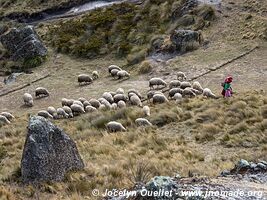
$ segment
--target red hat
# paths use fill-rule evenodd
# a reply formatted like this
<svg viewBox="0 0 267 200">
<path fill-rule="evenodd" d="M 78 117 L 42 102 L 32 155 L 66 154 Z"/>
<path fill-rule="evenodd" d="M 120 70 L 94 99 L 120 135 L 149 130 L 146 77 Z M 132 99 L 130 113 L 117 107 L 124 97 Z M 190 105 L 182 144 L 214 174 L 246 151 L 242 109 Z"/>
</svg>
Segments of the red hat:
<svg viewBox="0 0 267 200">
<path fill-rule="evenodd" d="M 226 83 L 231 83 L 233 79 L 230 75 L 229 78 L 228 76 L 225 80 Z"/>
</svg>

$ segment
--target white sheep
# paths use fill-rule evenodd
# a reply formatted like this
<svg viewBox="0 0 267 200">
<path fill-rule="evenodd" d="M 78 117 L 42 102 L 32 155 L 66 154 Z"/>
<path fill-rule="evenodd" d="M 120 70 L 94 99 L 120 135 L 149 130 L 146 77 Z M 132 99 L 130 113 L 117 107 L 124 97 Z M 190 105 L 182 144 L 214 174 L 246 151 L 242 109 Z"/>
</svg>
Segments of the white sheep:
<svg viewBox="0 0 267 200">
<path fill-rule="evenodd" d="M 166 95 L 160 94 L 155 94 L 152 99 L 153 104 L 155 104 L 159 103 L 159 104 L 163 103 L 168 102 L 168 99 L 164 96 Z"/>
<path fill-rule="evenodd" d="M 89 84 L 93 82 L 93 80 L 89 75 L 85 74 L 80 74 L 78 77 L 78 82 L 80 86 L 82 83 Z"/>
<path fill-rule="evenodd" d="M 146 115 L 144 116 L 150 116 L 150 110 L 149 106 L 144 106 L 142 110 L 144 111 L 142 112 Z"/>
<path fill-rule="evenodd" d="M 91 106 L 86 106 L 85 111 L 90 113 L 98 111 L 97 110 L 95 107 Z"/>
<path fill-rule="evenodd" d="M 140 99 L 137 95 L 132 93 L 134 95 L 130 96 L 130 103 L 133 105 L 142 107 L 142 103 Z"/>
<path fill-rule="evenodd" d="M 71 109 L 73 113 L 80 114 L 85 113 L 84 107 L 77 104 L 73 104 L 72 106 L 71 104 Z"/>
<path fill-rule="evenodd" d="M 153 126 L 152 123 L 147 120 L 148 119 L 143 118 L 139 118 L 135 120 L 136 125 L 139 126 Z"/>
<path fill-rule="evenodd" d="M 130 74 L 126 71 L 124 70 L 122 70 L 118 72 L 117 75 L 118 79 L 129 78 L 130 78 Z"/>
<path fill-rule="evenodd" d="M 28 93 L 24 93 L 23 97 L 24 103 L 26 106 L 32 107 L 33 105 L 33 99 L 32 95 Z"/>
<path fill-rule="evenodd" d="M 177 74 L 177 78 L 178 80 L 183 81 L 187 79 L 187 78 L 184 72 L 179 71 Z"/>
<path fill-rule="evenodd" d="M 118 104 L 118 108 L 125 108 L 126 106 L 126 105 L 125 101 L 121 100 L 116 104 Z"/>
<path fill-rule="evenodd" d="M 113 97 L 118 93 L 111 91 L 109 92 L 112 96 Z"/>
<path fill-rule="evenodd" d="M 57 111 L 57 117 L 60 118 L 69 118 L 69 116 L 65 111 L 63 108 L 58 108 Z"/>
<path fill-rule="evenodd" d="M 71 108 L 67 106 L 64 106 L 62 107 L 64 111 L 68 114 L 70 118 L 73 118 L 73 114 Z"/>
<path fill-rule="evenodd" d="M 10 124 L 11 123 L 5 116 L 1 115 L 0 116 L 0 124 Z"/>
<path fill-rule="evenodd" d="M 121 100 L 125 102 L 129 101 L 128 100 L 128 97 L 123 94 L 117 94 L 112 98 L 114 98 L 114 102 L 117 103 Z"/>
<path fill-rule="evenodd" d="M 83 103 L 77 100 L 74 100 L 73 103 L 74 104 L 81 105 L 79 106 L 84 107 Z"/>
<path fill-rule="evenodd" d="M 129 94 L 133 93 L 137 95 L 141 100 L 142 98 L 142 94 L 141 96 L 140 92 L 135 89 L 129 89 L 128 92 L 128 97 L 130 98 Z"/>
<path fill-rule="evenodd" d="M 107 110 L 107 107 L 103 104 L 101 104 L 99 108 L 99 110 L 103 111 Z"/>
<path fill-rule="evenodd" d="M 86 107 L 92 105 L 88 102 L 90 101 L 88 101 L 87 100 L 83 102 L 83 106 Z"/>
<path fill-rule="evenodd" d="M 38 112 L 37 115 L 45 118 L 49 118 L 53 119 L 53 116 L 46 111 L 44 110 L 42 110 Z"/>
<path fill-rule="evenodd" d="M 182 94 L 185 98 L 185 96 L 188 97 L 195 97 L 196 95 L 192 90 L 192 88 L 186 88 L 183 90 L 183 94 Z"/>
<path fill-rule="evenodd" d="M 80 101 L 81 103 L 85 103 L 83 102 L 88 101 L 83 97 L 81 97 L 77 100 Z"/>
<path fill-rule="evenodd" d="M 56 117 L 57 113 L 57 111 L 54 107 L 50 106 L 47 108 L 47 112 L 54 117 Z"/>
<path fill-rule="evenodd" d="M 205 88 L 203 91 L 203 96 L 211 98 L 217 98 L 215 94 L 213 94 L 211 90 L 209 88 Z"/>
<path fill-rule="evenodd" d="M 114 77 L 115 78 L 120 70 L 116 69 L 112 69 L 110 73 L 112 77 Z"/>
<path fill-rule="evenodd" d="M 0 114 L 0 115 L 4 116 L 10 121 L 11 121 L 15 118 L 11 113 L 7 112 L 3 112 L 1 113 Z"/>
<path fill-rule="evenodd" d="M 197 95 L 199 95 L 203 93 L 203 91 L 197 90 L 193 88 L 190 89 Z"/>
<path fill-rule="evenodd" d="M 114 101 L 113 96 L 108 92 L 104 92 L 106 93 L 103 93 L 102 97 L 106 99 L 108 102 L 112 104 Z"/>
<path fill-rule="evenodd" d="M 119 66 L 115 65 L 111 65 L 108 67 L 108 71 L 110 74 L 112 70 L 115 69 L 120 71 L 121 70 L 122 70 Z"/>
<path fill-rule="evenodd" d="M 111 109 L 111 104 L 108 102 L 110 101 L 108 101 L 104 98 L 100 98 L 99 101 L 101 104 L 106 105 L 104 106 L 108 109 Z"/>
<path fill-rule="evenodd" d="M 178 93 L 176 93 L 173 97 L 173 98 L 176 102 L 177 103 L 182 101 L 182 94 Z"/>
<path fill-rule="evenodd" d="M 126 129 L 121 123 L 114 121 L 109 122 L 106 126 L 107 130 L 110 132 L 127 131 L 126 130 Z"/>
<path fill-rule="evenodd" d="M 125 93 L 123 88 L 119 88 L 116 90 L 116 94 L 124 94 Z"/>
<path fill-rule="evenodd" d="M 194 81 L 192 85 L 192 88 L 199 91 L 203 92 L 203 88 L 199 82 L 198 81 Z"/>
<path fill-rule="evenodd" d="M 98 100 L 94 99 L 90 99 L 89 102 L 93 107 L 98 108 L 100 107 L 100 102 Z"/>
<path fill-rule="evenodd" d="M 40 98 L 49 96 L 49 93 L 47 89 L 43 87 L 39 87 L 35 89 L 35 96 L 36 98 Z"/>
<path fill-rule="evenodd" d="M 113 110 L 117 110 L 118 106 L 116 103 L 112 103 L 111 108 Z"/>
<path fill-rule="evenodd" d="M 169 98 L 171 98 L 177 93 L 183 94 L 183 89 L 179 88 L 173 88 L 169 90 Z"/>
<path fill-rule="evenodd" d="M 149 103 L 151 98 L 152 99 L 155 93 L 155 91 L 151 90 L 152 91 L 148 91 L 147 94 L 147 100 Z"/>
<path fill-rule="evenodd" d="M 156 87 L 161 86 L 162 86 L 166 87 L 167 85 L 167 83 L 163 80 L 160 78 L 151 78 L 149 81 L 149 87 L 153 89 L 154 89 L 154 86 L 158 86 Z"/>
<path fill-rule="evenodd" d="M 169 89 L 176 88 L 180 87 L 181 83 L 179 80 L 172 80 L 169 84 Z"/>
<path fill-rule="evenodd" d="M 191 89 L 192 86 L 190 82 L 182 81 L 184 82 L 181 82 L 180 88 L 183 89 L 188 88 L 186 87 L 190 87 Z"/>
<path fill-rule="evenodd" d="M 70 107 L 73 103 L 75 101 L 72 99 L 62 98 L 61 102 L 63 107 L 66 106 Z"/>
<path fill-rule="evenodd" d="M 97 71 L 93 71 L 92 74 L 92 79 L 95 80 L 99 78 L 99 73 Z"/>
</svg>

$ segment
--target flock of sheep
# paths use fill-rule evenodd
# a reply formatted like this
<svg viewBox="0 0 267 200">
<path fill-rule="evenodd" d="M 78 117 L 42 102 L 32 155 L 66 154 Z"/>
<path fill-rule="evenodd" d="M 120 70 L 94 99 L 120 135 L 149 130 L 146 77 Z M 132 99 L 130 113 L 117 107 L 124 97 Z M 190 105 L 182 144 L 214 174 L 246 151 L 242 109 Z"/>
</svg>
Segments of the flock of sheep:
<svg viewBox="0 0 267 200">
<path fill-rule="evenodd" d="M 203 89 L 200 83 L 196 81 L 191 84 L 190 82 L 186 81 L 186 75 L 182 72 L 177 72 L 177 80 L 172 80 L 168 85 L 162 78 L 151 78 L 149 81 L 150 90 L 147 92 L 146 97 L 142 96 L 140 92 L 135 89 L 131 89 L 126 92 L 122 88 L 118 88 L 115 92 L 111 91 L 103 93 L 99 99 L 92 98 L 88 100 L 82 97 L 76 100 L 72 99 L 63 98 L 61 102 L 62 107 L 56 109 L 50 105 L 46 110 L 41 110 L 36 114 L 45 118 L 56 119 L 71 118 L 86 113 L 90 113 L 108 110 L 115 110 L 123 108 L 127 106 L 136 106 L 141 107 L 145 116 L 150 116 L 150 109 L 148 105 L 142 106 L 146 98 L 148 103 L 157 104 L 168 102 L 174 99 L 176 103 L 180 103 L 185 98 L 189 98 L 201 95 L 211 98 L 216 98 L 216 96 L 212 93 L 210 89 L 206 88 Z M 126 71 L 115 65 L 112 65 L 108 67 L 109 74 L 113 77 L 118 77 L 118 79 L 129 78 L 130 74 Z M 78 75 L 78 84 L 86 83 L 87 84 L 100 77 L 95 70 L 92 74 L 92 78 L 88 75 L 84 74 Z M 107 130 L 111 132 L 121 131 L 125 131 L 126 129 L 121 123 L 113 121 L 106 124 Z M 0 113 L 0 122 L 8 125 L 14 117 L 13 115 L 7 112 Z M 35 97 L 38 98 L 48 97 L 49 93 L 47 89 L 39 86 L 35 91 Z M 33 106 L 33 98 L 31 94 L 25 93 L 23 96 L 24 105 L 29 107 Z M 145 118 L 139 118 L 135 120 L 136 126 L 152 126 L 151 122 Z M 159 91 L 165 88 L 170 87 L 165 91 Z M 165 96 L 166 91 L 169 95 Z"/>
</svg>

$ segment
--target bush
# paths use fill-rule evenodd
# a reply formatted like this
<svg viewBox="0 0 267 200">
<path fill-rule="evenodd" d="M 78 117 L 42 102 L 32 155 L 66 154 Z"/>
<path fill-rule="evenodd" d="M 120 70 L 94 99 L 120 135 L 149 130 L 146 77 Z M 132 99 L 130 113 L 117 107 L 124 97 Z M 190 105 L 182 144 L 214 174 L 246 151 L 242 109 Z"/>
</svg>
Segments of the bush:
<svg viewBox="0 0 267 200">
<path fill-rule="evenodd" d="M 44 62 L 46 58 L 45 57 L 37 56 L 35 57 L 29 58 L 24 60 L 22 64 L 23 71 L 24 70 L 26 70 L 30 68 L 34 68 L 39 66 Z"/>
<path fill-rule="evenodd" d="M 138 71 L 140 75 L 141 74 L 145 74 L 148 73 L 152 71 L 152 66 L 150 62 L 151 61 L 146 60 L 142 62 L 140 66 Z"/>
</svg>

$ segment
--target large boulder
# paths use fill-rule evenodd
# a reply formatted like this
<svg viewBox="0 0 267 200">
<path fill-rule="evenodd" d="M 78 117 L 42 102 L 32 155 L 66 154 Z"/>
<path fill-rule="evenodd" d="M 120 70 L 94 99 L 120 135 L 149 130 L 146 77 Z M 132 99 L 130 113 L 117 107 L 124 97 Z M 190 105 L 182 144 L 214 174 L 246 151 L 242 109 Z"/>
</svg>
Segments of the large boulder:
<svg viewBox="0 0 267 200">
<path fill-rule="evenodd" d="M 12 56 L 12 60 L 16 61 L 21 60 L 30 59 L 38 57 L 45 57 L 47 54 L 47 50 L 40 40 L 37 34 L 32 26 L 27 26 L 25 27 L 20 29 L 14 28 L 11 29 L 8 33 L 1 36 L 0 40 L 2 44 L 9 52 Z"/>
<path fill-rule="evenodd" d="M 21 164 L 21 168 L 22 180 L 27 183 L 49 181 L 62 181 L 66 173 L 73 170 L 79 170 L 84 168 L 84 164 L 80 156 L 74 141 L 62 130 L 55 126 L 51 122 L 44 118 L 39 116 L 35 116 L 30 118 L 28 127 L 28 131 L 24 147 Z"/>
</svg>

